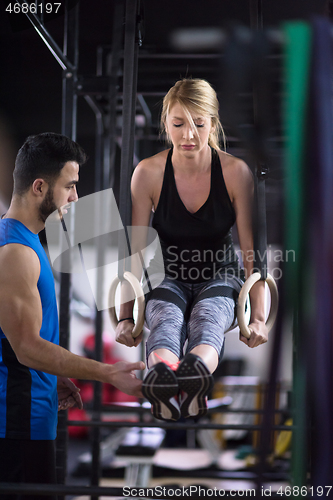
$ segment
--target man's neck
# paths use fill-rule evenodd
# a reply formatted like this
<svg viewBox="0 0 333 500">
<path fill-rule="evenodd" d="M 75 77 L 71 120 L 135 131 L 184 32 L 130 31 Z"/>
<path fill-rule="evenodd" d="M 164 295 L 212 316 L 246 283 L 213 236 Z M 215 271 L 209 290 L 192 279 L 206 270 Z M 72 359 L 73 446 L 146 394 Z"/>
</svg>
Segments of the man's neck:
<svg viewBox="0 0 333 500">
<path fill-rule="evenodd" d="M 3 218 L 11 218 L 19 221 L 27 227 L 31 231 L 37 235 L 45 226 L 42 220 L 40 220 L 36 208 L 31 206 L 23 197 L 13 197 L 9 208 Z"/>
</svg>

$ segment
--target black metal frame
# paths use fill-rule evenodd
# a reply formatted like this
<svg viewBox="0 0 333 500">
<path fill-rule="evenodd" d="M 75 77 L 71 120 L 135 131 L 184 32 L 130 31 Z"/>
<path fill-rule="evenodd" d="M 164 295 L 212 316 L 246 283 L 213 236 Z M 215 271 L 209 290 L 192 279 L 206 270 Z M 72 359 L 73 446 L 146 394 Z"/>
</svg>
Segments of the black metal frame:
<svg viewBox="0 0 333 500">
<path fill-rule="evenodd" d="M 123 95 L 122 151 L 121 158 L 119 208 L 120 215 L 124 228 L 124 232 L 120 234 L 119 240 L 118 259 L 118 276 L 121 279 L 125 270 L 126 257 L 131 255 L 128 232 L 127 228 L 131 225 L 131 204 L 130 181 L 133 170 L 134 141 L 136 106 L 137 79 L 138 65 L 138 44 L 140 43 L 138 39 L 138 10 L 139 0 L 126 0 L 126 6 L 124 54 Z"/>
<path fill-rule="evenodd" d="M 74 140 L 76 139 L 77 117 L 77 97 L 75 93 L 75 88 L 77 81 L 78 51 L 79 49 L 78 38 L 79 16 L 79 6 L 78 4 L 71 10 L 65 9 L 64 44 L 64 60 L 73 60 L 73 64 L 69 63 L 63 70 L 62 81 L 62 134 L 67 136 Z M 60 309 L 59 322 L 59 342 L 61 346 L 68 349 L 69 347 L 70 311 L 71 289 L 71 275 L 68 273 L 61 273 L 60 278 L 59 309 Z M 57 465 L 57 481 L 61 484 L 65 484 L 66 474 L 68 441 L 67 422 L 67 412 L 59 415 L 58 423 L 56 447 Z"/>
</svg>

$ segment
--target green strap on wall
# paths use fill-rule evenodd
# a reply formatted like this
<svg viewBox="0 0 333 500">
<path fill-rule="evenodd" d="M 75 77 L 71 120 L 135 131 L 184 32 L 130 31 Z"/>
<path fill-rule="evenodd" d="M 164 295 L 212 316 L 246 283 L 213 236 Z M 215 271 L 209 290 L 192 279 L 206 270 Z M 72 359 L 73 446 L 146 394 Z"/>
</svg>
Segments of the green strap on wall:
<svg viewBox="0 0 333 500">
<path fill-rule="evenodd" d="M 293 410 L 295 429 L 293 433 L 292 458 L 292 484 L 300 487 L 306 484 L 307 453 L 306 440 L 306 367 L 305 358 L 303 354 L 301 333 L 298 322 L 302 299 L 302 273 L 306 272 L 306 258 L 303 241 L 306 229 L 305 224 L 305 195 L 306 163 L 307 121 L 312 32 L 310 27 L 307 23 L 299 21 L 285 23 L 283 29 L 285 40 L 284 68 L 285 96 L 283 112 L 284 129 L 286 140 L 284 164 L 285 192 L 285 251 L 294 250 L 296 259 L 290 259 L 290 255 L 285 267 L 286 312 L 293 313 L 294 323 L 293 390 Z"/>
<path fill-rule="evenodd" d="M 302 234 L 304 227 L 304 220 L 303 216 L 304 204 L 305 152 L 308 94 L 311 50 L 311 30 L 309 25 L 304 22 L 289 22 L 284 24 L 285 46 L 285 62 L 284 66 L 285 78 L 285 86 L 284 90 L 285 98 L 283 113 L 284 127 L 286 141 L 284 165 L 285 169 L 285 250 L 295 250 L 295 262 L 289 257 L 286 269 L 286 275 L 287 304 L 294 303 L 298 295 L 298 279 L 300 272 L 300 261 Z"/>
</svg>

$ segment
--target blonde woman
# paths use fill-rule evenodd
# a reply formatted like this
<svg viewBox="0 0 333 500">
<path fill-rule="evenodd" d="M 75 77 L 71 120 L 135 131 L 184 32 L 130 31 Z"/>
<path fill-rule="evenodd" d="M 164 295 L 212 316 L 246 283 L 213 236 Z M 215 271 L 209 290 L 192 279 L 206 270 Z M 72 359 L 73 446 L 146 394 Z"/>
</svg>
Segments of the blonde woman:
<svg viewBox="0 0 333 500">
<path fill-rule="evenodd" d="M 235 308 L 238 295 L 246 276 L 251 275 L 253 262 L 245 256 L 253 255 L 252 214 L 253 180 L 251 171 L 243 161 L 222 151 L 219 144 L 220 135 L 224 136 L 218 113 L 219 106 L 215 91 L 208 82 L 200 79 L 184 79 L 177 82 L 164 97 L 161 119 L 161 126 L 171 144 L 170 148 L 140 162 L 134 172 L 131 186 L 133 210 L 132 226 L 148 226 L 153 209 L 152 225 L 158 233 L 161 243 L 166 277 L 161 284 L 148 295 L 146 307 L 146 323 L 150 331 L 147 343 L 147 362 L 149 370 L 143 382 L 142 393 L 151 402 L 154 417 L 165 420 L 176 420 L 180 417 L 198 417 L 206 413 L 207 397 L 213 383 L 212 374 L 222 359 L 224 344 L 224 334 L 235 322 Z M 252 348 L 268 341 L 264 318 L 264 283 L 258 283 L 251 289 L 251 302 L 250 339 L 241 336 L 240 340 Z M 143 334 L 133 340 L 132 302 L 127 302 L 121 307 L 119 324 L 116 331 L 117 341 L 128 346 L 137 346 Z M 241 267 L 233 247 L 231 228 L 236 222 L 245 271 Z M 150 264 L 150 271 L 154 271 L 154 259 Z"/>
</svg>

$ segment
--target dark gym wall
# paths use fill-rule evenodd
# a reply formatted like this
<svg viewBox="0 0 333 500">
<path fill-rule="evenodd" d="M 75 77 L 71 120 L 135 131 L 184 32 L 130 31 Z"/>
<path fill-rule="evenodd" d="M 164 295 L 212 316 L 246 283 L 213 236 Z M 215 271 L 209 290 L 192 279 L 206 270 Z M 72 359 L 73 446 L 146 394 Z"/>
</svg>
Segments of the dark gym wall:
<svg viewBox="0 0 333 500">
<path fill-rule="evenodd" d="M 29 134 L 50 130 L 60 132 L 61 128 L 61 69 L 33 28 L 13 32 L 5 9 L 10 1 L 0 0 L 1 13 L 0 18 L 0 121 L 5 129 L 11 143 L 10 147 L 15 151 Z M 203 2 L 193 2 L 193 0 L 170 0 L 164 3 L 154 0 L 144 0 L 145 14 L 145 35 L 143 49 L 157 51 L 171 50 L 168 46 L 170 32 L 177 27 L 202 26 L 218 26 L 225 27 L 235 21 L 249 26 L 250 0 L 207 0 Z M 111 39 L 113 4 L 104 0 L 80 0 L 80 59 L 79 72 L 83 74 L 95 73 L 96 49 L 99 44 L 109 44 Z M 329 2 L 325 0 L 263 0 L 264 26 L 275 26 L 285 19 L 308 18 L 314 14 L 322 14 L 329 9 Z M 91 160 L 82 172 L 80 187 L 80 195 L 87 194 L 92 185 L 94 148 L 94 115 L 83 100 L 79 98 L 78 139 L 87 150 Z M 47 27 L 59 45 L 62 46 L 63 19 L 59 18 L 49 22 Z M 3 191 L 8 191 L 8 187 L 0 186 L 0 196 Z M 153 82 L 150 73 L 147 87 Z M 13 169 L 11 164 L 0 168 Z"/>
<path fill-rule="evenodd" d="M 328 15 L 329 11 L 329 4 L 332 3 L 328 0 L 263 0 L 263 9 L 264 23 L 269 26 L 269 25 L 274 26 L 285 20 L 292 19 L 308 19 L 314 15 Z"/>
</svg>

